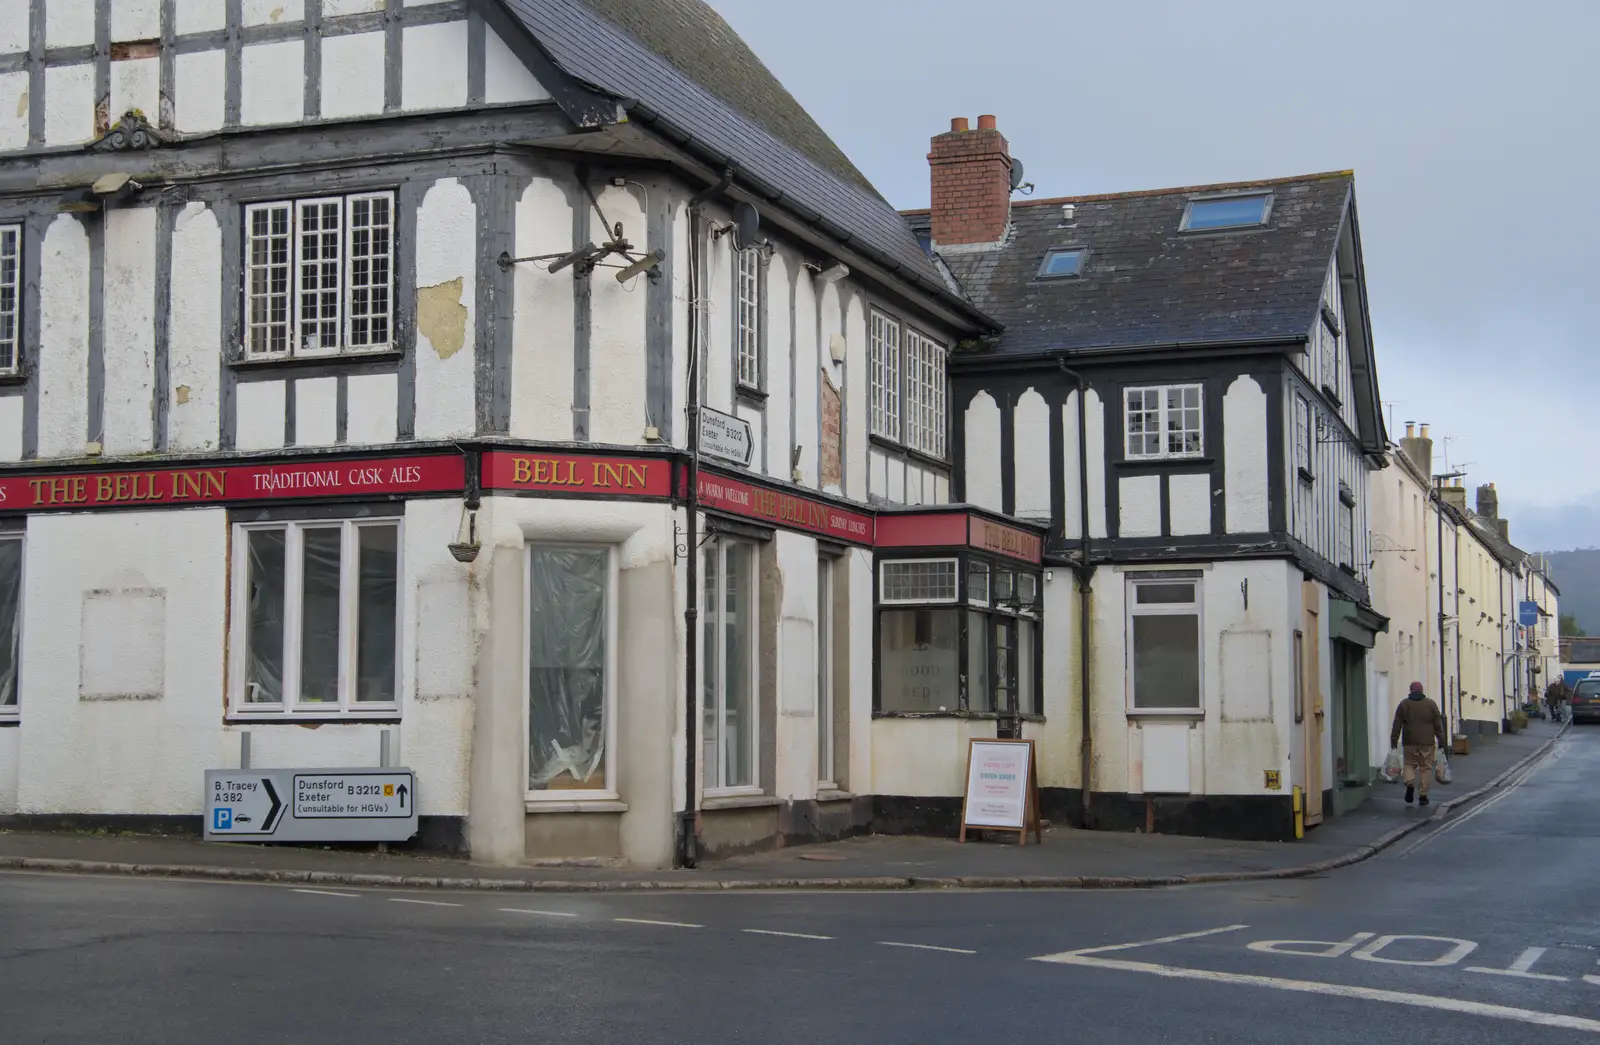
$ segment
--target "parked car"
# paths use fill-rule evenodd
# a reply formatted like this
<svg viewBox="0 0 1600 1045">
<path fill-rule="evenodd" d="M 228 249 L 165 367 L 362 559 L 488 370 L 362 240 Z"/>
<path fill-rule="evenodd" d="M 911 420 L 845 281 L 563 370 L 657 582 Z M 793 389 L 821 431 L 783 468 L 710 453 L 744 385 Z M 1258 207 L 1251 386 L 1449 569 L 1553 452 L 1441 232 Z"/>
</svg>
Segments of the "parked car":
<svg viewBox="0 0 1600 1045">
<path fill-rule="evenodd" d="M 1600 721 L 1600 678 L 1585 678 L 1577 681 L 1570 698 L 1572 721 L 1576 724 L 1587 721 Z"/>
</svg>

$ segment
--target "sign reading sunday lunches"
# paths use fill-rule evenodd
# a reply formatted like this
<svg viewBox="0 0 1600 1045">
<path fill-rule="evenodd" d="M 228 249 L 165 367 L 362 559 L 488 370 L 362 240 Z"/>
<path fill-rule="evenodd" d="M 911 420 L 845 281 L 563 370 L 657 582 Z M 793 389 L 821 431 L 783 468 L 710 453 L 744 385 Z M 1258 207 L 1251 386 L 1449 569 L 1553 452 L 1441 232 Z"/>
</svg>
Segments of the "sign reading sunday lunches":
<svg viewBox="0 0 1600 1045">
<path fill-rule="evenodd" d="M 968 828 L 1019 832 L 1022 845 L 1026 843 L 1028 830 L 1033 830 L 1036 842 L 1042 841 L 1037 784 L 1036 758 L 1032 740 L 971 739 L 970 743 L 967 778 L 964 794 L 960 840 L 964 842 Z"/>
<path fill-rule="evenodd" d="M 205 773 L 204 838 L 209 841 L 318 842 L 404 841 L 416 835 L 418 823 L 415 773 L 407 769 L 384 768 L 340 770 L 274 769 L 262 770 L 210 770 Z"/>
</svg>

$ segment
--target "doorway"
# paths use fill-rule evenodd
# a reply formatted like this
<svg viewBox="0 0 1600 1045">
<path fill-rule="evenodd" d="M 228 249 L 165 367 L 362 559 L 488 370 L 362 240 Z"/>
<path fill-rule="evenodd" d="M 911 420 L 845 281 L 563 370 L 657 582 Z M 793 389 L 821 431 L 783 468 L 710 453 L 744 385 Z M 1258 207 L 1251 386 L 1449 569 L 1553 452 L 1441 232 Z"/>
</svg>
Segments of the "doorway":
<svg viewBox="0 0 1600 1045">
<path fill-rule="evenodd" d="M 1301 731 L 1304 798 L 1304 823 L 1308 828 L 1323 822 L 1323 774 L 1322 745 L 1325 710 L 1320 684 L 1320 591 L 1314 582 L 1304 581 L 1302 586 L 1303 618 L 1300 639 L 1300 671 L 1297 716 L 1303 718 Z"/>
</svg>

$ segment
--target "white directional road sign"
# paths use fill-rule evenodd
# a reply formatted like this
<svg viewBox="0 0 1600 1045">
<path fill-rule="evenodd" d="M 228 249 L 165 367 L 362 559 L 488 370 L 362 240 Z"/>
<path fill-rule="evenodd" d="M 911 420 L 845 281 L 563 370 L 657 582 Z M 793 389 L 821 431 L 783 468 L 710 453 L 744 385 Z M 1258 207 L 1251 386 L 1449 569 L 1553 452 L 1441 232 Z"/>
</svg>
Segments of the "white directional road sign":
<svg viewBox="0 0 1600 1045">
<path fill-rule="evenodd" d="M 749 465 L 753 452 L 753 438 L 750 424 L 741 418 L 706 407 L 700 407 L 700 450 L 706 454 L 742 465 Z"/>
<path fill-rule="evenodd" d="M 416 778 L 409 769 L 331 769 L 207 770 L 205 776 L 205 839 L 210 840 L 293 842 L 312 841 L 403 841 L 414 836 L 418 827 Z"/>
</svg>

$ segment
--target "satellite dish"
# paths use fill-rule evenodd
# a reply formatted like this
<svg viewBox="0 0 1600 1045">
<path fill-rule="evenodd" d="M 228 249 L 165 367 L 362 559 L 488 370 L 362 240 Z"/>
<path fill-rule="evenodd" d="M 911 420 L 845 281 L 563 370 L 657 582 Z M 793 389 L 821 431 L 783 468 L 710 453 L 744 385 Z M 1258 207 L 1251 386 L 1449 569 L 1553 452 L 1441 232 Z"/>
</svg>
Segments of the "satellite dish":
<svg viewBox="0 0 1600 1045">
<path fill-rule="evenodd" d="M 1023 184 L 1024 176 L 1024 166 L 1021 160 L 1013 157 L 1011 161 L 1010 180 L 1010 186 L 1012 191 L 1016 191 Z"/>
<path fill-rule="evenodd" d="M 760 213 L 755 206 L 747 202 L 739 202 L 734 206 L 733 215 L 736 228 L 736 241 L 739 249 L 747 249 L 757 244 L 760 227 Z"/>
</svg>

